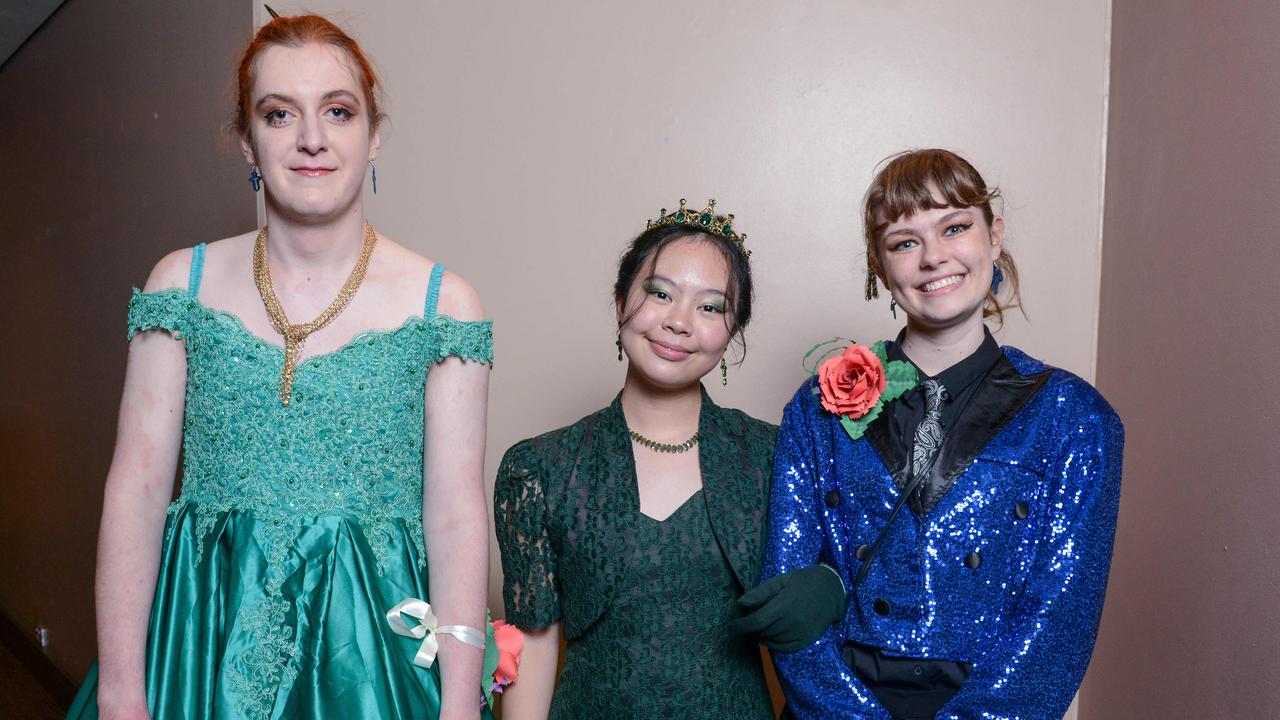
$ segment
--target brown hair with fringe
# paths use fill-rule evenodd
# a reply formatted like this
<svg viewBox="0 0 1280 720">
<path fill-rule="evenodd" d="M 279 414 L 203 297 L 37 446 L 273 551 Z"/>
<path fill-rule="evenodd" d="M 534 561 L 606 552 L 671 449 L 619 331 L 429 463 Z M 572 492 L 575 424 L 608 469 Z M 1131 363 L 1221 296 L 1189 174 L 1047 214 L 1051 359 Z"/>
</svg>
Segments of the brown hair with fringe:
<svg viewBox="0 0 1280 720">
<path fill-rule="evenodd" d="M 371 132 L 376 131 L 385 117 L 379 108 L 380 83 L 371 63 L 354 39 L 332 22 L 318 15 L 301 15 L 297 16 L 275 16 L 259 29 L 241 56 L 237 74 L 237 92 L 236 113 L 232 124 L 238 134 L 248 138 L 252 108 L 252 90 L 256 79 L 257 59 L 264 50 L 273 45 L 299 47 L 312 43 L 331 46 L 343 51 L 347 55 L 361 88 L 367 108 Z"/>
<path fill-rule="evenodd" d="M 865 298 L 869 300 L 879 297 L 877 279 L 882 273 L 879 240 L 889 224 L 901 217 L 909 217 L 922 210 L 975 207 L 980 210 L 989 228 L 995 220 L 991 202 L 1000 197 L 999 189 L 987 185 L 978 171 L 967 160 L 952 152 L 941 149 L 923 149 L 904 152 L 890 157 L 873 181 L 864 198 L 864 233 L 866 245 L 867 278 Z M 994 317 L 1002 324 L 1004 310 L 1021 307 L 1018 271 L 1011 255 L 1003 247 L 995 263 L 1004 272 L 1007 302 L 1002 303 L 997 295 L 989 290 L 983 310 L 983 318 Z"/>
</svg>

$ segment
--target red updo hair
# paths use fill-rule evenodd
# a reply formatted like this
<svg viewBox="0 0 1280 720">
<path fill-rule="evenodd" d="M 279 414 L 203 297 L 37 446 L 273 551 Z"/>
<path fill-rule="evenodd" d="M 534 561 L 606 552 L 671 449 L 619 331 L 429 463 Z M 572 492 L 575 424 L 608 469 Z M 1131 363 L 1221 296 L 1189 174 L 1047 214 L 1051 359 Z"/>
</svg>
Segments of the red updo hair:
<svg viewBox="0 0 1280 720">
<path fill-rule="evenodd" d="M 241 56 L 237 74 L 238 88 L 234 129 L 242 136 L 248 137 L 252 105 L 252 93 L 256 77 L 256 62 L 261 53 L 270 46 L 300 47 L 310 43 L 329 45 L 344 51 L 351 63 L 361 87 L 368 110 L 371 131 L 376 131 L 385 117 L 377 102 L 382 89 L 371 63 L 355 41 L 337 25 L 318 15 L 276 16 L 260 28 Z"/>
<path fill-rule="evenodd" d="M 866 300 L 878 297 L 877 278 L 882 271 L 879 239 L 889 224 L 901 217 L 909 217 L 922 210 L 973 207 L 979 209 L 990 228 L 995 216 L 991 203 L 1001 196 L 999 189 L 988 185 L 974 166 L 955 153 L 941 149 L 924 149 L 904 152 L 890 158 L 874 179 L 864 198 L 864 227 L 867 267 Z M 1002 324 L 1004 310 L 1021 306 L 1018 270 L 1010 254 L 1003 247 L 995 263 L 1004 273 L 1008 302 L 1002 303 L 997 295 L 989 290 L 983 310 L 983 318 L 994 317 Z M 933 195 L 936 190 L 942 202 Z"/>
</svg>

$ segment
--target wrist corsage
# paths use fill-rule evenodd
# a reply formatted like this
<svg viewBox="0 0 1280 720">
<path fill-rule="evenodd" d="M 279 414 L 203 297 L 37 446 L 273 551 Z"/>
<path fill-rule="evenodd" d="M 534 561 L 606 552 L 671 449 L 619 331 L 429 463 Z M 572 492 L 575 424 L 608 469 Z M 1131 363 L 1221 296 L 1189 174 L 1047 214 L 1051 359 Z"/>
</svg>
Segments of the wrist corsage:
<svg viewBox="0 0 1280 720">
<path fill-rule="evenodd" d="M 399 635 L 422 641 L 412 663 L 428 670 L 434 665 L 438 648 L 437 634 L 450 634 L 462 642 L 484 651 L 481 679 L 481 708 L 492 706 L 494 692 L 499 693 L 516 680 L 524 638 L 519 629 L 501 620 L 487 622 L 483 636 L 479 629 L 460 625 L 439 625 L 438 620 L 429 604 L 417 598 L 408 598 L 390 609 L 387 614 L 387 621 L 392 631 Z M 418 624 L 411 626 L 403 620 L 405 615 L 418 620 Z"/>
<path fill-rule="evenodd" d="M 857 440 L 863 436 L 868 425 L 880 415 L 885 404 L 891 402 L 918 384 L 918 375 L 913 365 L 907 362 L 887 360 L 884 342 L 877 342 L 869 348 L 854 343 L 842 348 L 838 346 L 823 353 L 824 358 L 813 372 L 819 378 L 815 394 L 825 410 L 840 417 L 841 424 L 852 439 Z M 806 360 L 817 351 L 839 341 L 838 339 L 817 345 L 805 356 Z"/>
<path fill-rule="evenodd" d="M 487 645 L 482 678 L 493 678 L 487 694 L 487 702 L 492 705 L 492 693 L 501 694 L 517 677 L 523 643 L 523 635 L 518 628 L 500 619 L 490 622 L 491 636 Z"/>
</svg>

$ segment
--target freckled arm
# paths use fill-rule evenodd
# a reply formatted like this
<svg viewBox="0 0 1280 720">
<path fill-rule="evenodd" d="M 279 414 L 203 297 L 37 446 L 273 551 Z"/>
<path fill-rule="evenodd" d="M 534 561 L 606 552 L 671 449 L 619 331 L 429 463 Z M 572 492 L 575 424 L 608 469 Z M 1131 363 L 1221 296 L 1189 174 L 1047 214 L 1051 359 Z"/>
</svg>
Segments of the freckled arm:
<svg viewBox="0 0 1280 720">
<path fill-rule="evenodd" d="M 100 709 L 145 709 L 145 650 L 148 621 L 155 591 L 167 506 L 172 496 L 181 441 L 187 361 L 181 341 L 161 332 L 154 331 L 138 334 L 131 342 L 114 453 L 104 488 L 102 517 L 99 535 L 95 591 L 99 662 L 98 696 Z"/>
<path fill-rule="evenodd" d="M 484 631 L 488 561 L 489 523 L 483 480 L 487 395 L 489 366 L 451 357 L 432 367 L 427 384 L 423 522 L 428 561 L 430 600 L 441 625 L 464 625 Z M 483 652 L 465 644 L 448 634 L 439 639 L 439 658 L 442 680 L 442 718 L 474 718 L 478 716 Z"/>
<path fill-rule="evenodd" d="M 134 307 L 141 297 L 135 294 L 129 311 L 130 342 L 114 451 L 103 492 L 103 510 L 99 533 L 94 594 L 99 658 L 98 709 L 105 715 L 133 716 L 146 716 L 145 661 L 148 624 L 154 598 L 168 504 L 172 497 L 182 440 L 187 364 L 179 317 Z M 191 249 L 173 252 L 155 265 L 145 288 L 148 293 L 182 286 L 193 258 Z"/>
</svg>

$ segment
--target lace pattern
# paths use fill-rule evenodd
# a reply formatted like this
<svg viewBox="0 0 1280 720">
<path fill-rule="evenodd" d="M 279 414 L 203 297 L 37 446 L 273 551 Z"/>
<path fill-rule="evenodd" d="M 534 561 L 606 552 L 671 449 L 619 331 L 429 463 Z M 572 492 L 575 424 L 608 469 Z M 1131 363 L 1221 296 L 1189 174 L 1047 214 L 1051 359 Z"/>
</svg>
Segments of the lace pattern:
<svg viewBox="0 0 1280 720">
<path fill-rule="evenodd" d="M 742 589 L 753 585 L 758 572 L 775 427 L 734 410 L 719 408 L 704 394 L 699 424 L 699 461 L 704 487 L 664 524 L 641 516 L 631 441 L 619 401 L 571 425 L 516 444 L 505 455 L 495 484 L 495 526 L 503 560 L 505 604 L 508 622 L 533 629 L 561 620 L 569 649 L 551 717 L 669 717 L 696 706 L 699 718 L 772 717 L 755 646 L 729 634 L 727 620 Z M 679 633 L 670 632 L 668 621 L 686 628 Z"/>
<path fill-rule="evenodd" d="M 505 455 L 497 475 L 495 490 L 495 528 L 503 551 L 504 599 L 508 622 L 529 628 L 546 627 L 560 618 L 559 598 L 556 589 L 556 562 L 547 527 L 546 500 L 541 476 L 530 441 L 523 441 L 510 449 Z"/>
<path fill-rule="evenodd" d="M 187 334 L 186 322 L 190 310 L 181 299 L 190 297 L 176 290 L 157 293 L 143 293 L 135 287 L 128 305 L 128 321 L 127 340 L 131 341 L 138 332 L 154 329 L 161 329 L 169 332 L 175 337 L 181 339 Z"/>
</svg>

